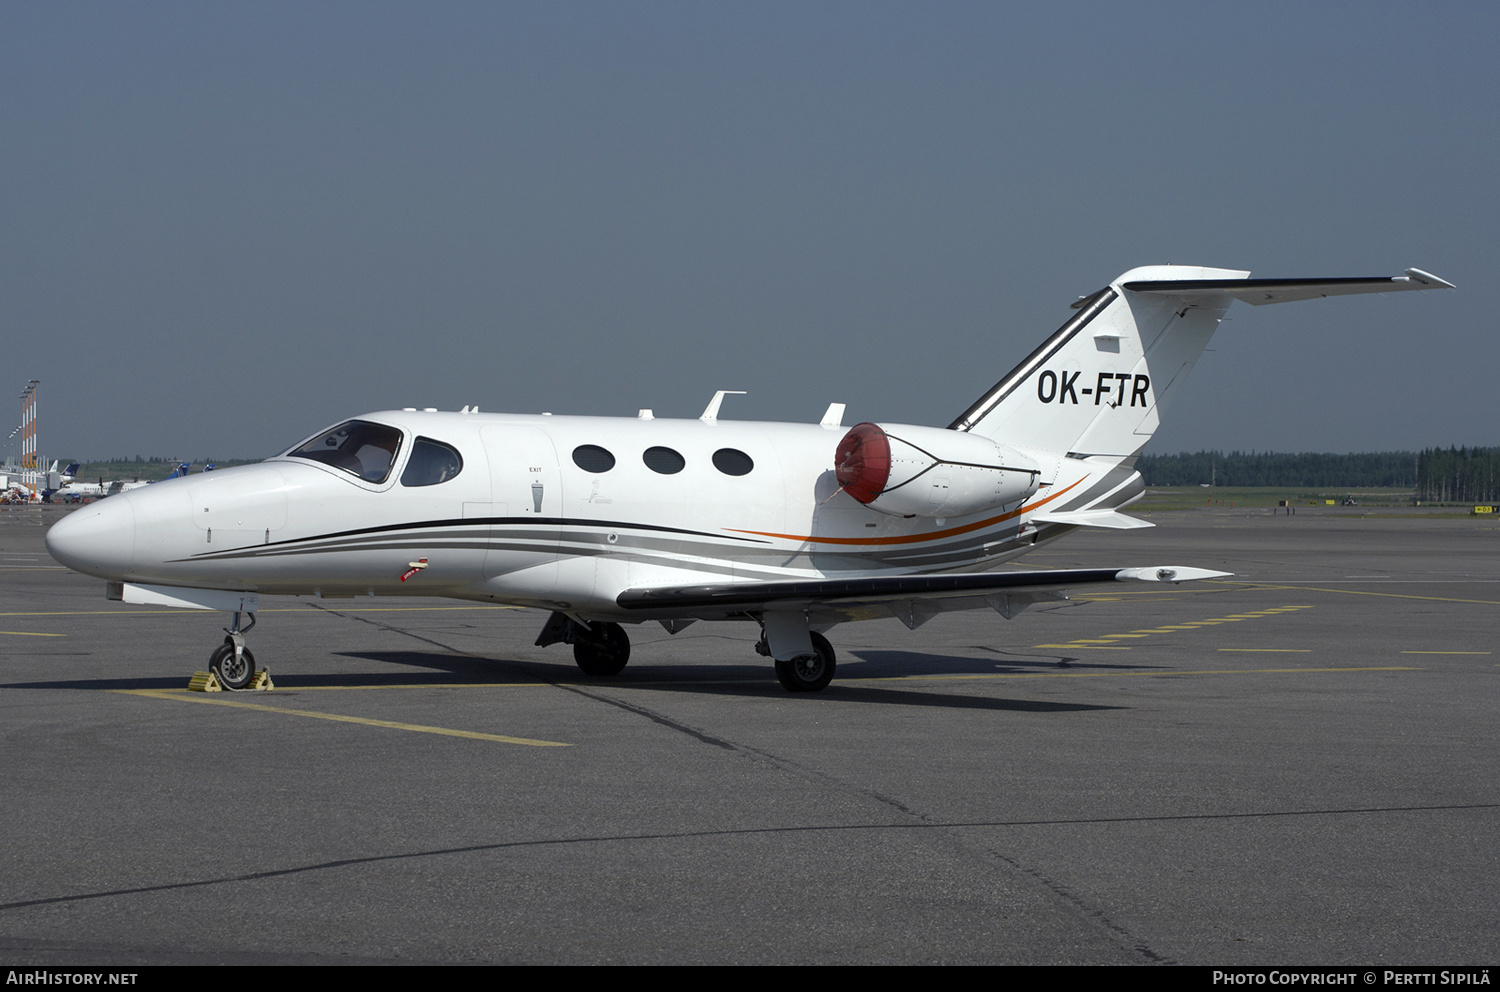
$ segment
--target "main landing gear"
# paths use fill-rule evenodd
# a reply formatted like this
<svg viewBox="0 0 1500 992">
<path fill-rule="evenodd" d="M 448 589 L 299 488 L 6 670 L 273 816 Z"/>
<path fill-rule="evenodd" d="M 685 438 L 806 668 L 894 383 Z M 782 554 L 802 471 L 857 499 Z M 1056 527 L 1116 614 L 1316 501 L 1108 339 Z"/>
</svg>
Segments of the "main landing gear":
<svg viewBox="0 0 1500 992">
<path fill-rule="evenodd" d="M 554 611 L 535 642 L 538 647 L 560 642 L 573 645 L 575 662 L 583 673 L 590 676 L 603 677 L 618 675 L 627 665 L 630 654 L 630 640 L 620 624 L 595 620 L 586 624 Z"/>
<path fill-rule="evenodd" d="M 250 651 L 244 647 L 244 636 L 256 623 L 254 612 L 247 613 L 249 624 L 241 629 L 240 622 L 241 612 L 234 612 L 232 626 L 225 629 L 226 639 L 210 656 L 210 669 L 225 689 L 240 690 L 248 688 L 253 682 L 255 675 L 255 661 Z"/>
<path fill-rule="evenodd" d="M 836 654 L 825 636 L 809 629 L 806 614 L 773 612 L 757 618 L 761 622 L 763 635 L 755 647 L 759 654 L 773 658 L 777 679 L 786 690 L 793 692 L 818 692 L 831 682 L 836 670 Z M 559 642 L 573 645 L 575 662 L 585 675 L 603 677 L 618 675 L 627 665 L 630 654 L 630 639 L 619 624 L 605 621 L 580 621 L 559 612 L 553 612 L 535 641 L 536 646 L 545 647 Z"/>
<path fill-rule="evenodd" d="M 830 683 L 836 671 L 836 655 L 828 640 L 820 633 L 808 632 L 813 650 L 811 654 L 801 654 L 788 660 L 775 660 L 774 664 L 776 676 L 782 687 L 791 692 L 819 692 Z M 757 652 L 766 655 L 772 654 L 764 639 L 756 645 Z"/>
<path fill-rule="evenodd" d="M 835 675 L 836 657 L 830 643 L 820 632 L 811 631 L 807 614 L 793 611 L 766 611 L 760 618 L 763 635 L 756 647 L 757 653 L 774 658 L 777 679 L 785 689 L 792 692 L 817 692 L 826 687 Z"/>
</svg>

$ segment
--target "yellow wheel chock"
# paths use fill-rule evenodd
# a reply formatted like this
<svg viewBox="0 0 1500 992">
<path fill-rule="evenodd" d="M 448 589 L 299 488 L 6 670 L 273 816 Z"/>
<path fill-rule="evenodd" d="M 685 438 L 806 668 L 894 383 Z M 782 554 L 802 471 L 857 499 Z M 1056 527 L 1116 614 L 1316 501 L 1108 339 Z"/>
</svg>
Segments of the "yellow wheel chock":
<svg viewBox="0 0 1500 992">
<path fill-rule="evenodd" d="M 189 682 L 188 691 L 209 692 L 222 692 L 227 691 L 212 671 L 204 672 L 194 672 Z M 250 685 L 241 691 L 267 691 L 275 688 L 267 670 L 261 668 L 255 674 Z"/>
</svg>

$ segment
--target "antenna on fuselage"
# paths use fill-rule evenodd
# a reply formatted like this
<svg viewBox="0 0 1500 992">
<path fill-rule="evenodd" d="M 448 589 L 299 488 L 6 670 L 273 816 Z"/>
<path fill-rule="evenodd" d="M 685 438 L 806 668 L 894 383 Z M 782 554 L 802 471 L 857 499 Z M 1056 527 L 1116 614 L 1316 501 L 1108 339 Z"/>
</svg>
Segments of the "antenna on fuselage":
<svg viewBox="0 0 1500 992">
<path fill-rule="evenodd" d="M 699 419 L 706 423 L 715 423 L 718 418 L 718 414 L 725 395 L 745 395 L 747 391 L 735 390 L 718 390 Z"/>
</svg>

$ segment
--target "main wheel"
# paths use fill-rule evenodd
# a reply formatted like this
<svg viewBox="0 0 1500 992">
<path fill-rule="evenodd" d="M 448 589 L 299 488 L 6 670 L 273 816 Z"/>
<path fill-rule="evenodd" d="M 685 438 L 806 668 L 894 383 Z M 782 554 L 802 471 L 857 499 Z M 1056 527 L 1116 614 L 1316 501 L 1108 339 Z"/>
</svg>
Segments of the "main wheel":
<svg viewBox="0 0 1500 992">
<path fill-rule="evenodd" d="M 793 692 L 812 692 L 819 691 L 826 687 L 834 676 L 836 665 L 835 653 L 827 639 L 817 632 L 810 634 L 815 654 L 787 661 L 775 661 L 775 672 L 783 688 Z"/>
<path fill-rule="evenodd" d="M 253 682 L 255 671 L 254 657 L 249 650 L 242 648 L 236 660 L 233 644 L 225 643 L 214 651 L 210 659 L 210 668 L 220 682 L 226 689 L 237 690 L 247 688 Z"/>
<path fill-rule="evenodd" d="M 593 623 L 586 639 L 578 639 L 574 645 L 575 662 L 587 676 L 613 676 L 618 674 L 626 667 L 630 653 L 630 644 L 628 636 L 618 623 Z"/>
</svg>

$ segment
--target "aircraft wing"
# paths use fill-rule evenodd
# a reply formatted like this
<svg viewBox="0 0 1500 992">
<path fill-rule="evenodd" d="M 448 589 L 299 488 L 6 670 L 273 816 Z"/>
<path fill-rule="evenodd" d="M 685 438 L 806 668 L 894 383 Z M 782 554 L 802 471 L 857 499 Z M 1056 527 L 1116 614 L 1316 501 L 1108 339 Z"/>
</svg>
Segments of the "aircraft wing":
<svg viewBox="0 0 1500 992">
<path fill-rule="evenodd" d="M 1234 574 L 1191 567 L 1159 566 L 1142 568 L 1046 570 L 836 578 L 774 582 L 749 582 L 627 589 L 617 597 L 617 605 L 646 619 L 719 619 L 769 611 L 806 613 L 814 623 L 831 623 L 894 616 L 914 628 L 937 613 L 990 607 L 1008 617 L 1039 601 L 1067 598 L 1060 593 L 1067 588 L 1127 581 L 1175 583 L 1228 576 Z"/>
</svg>

